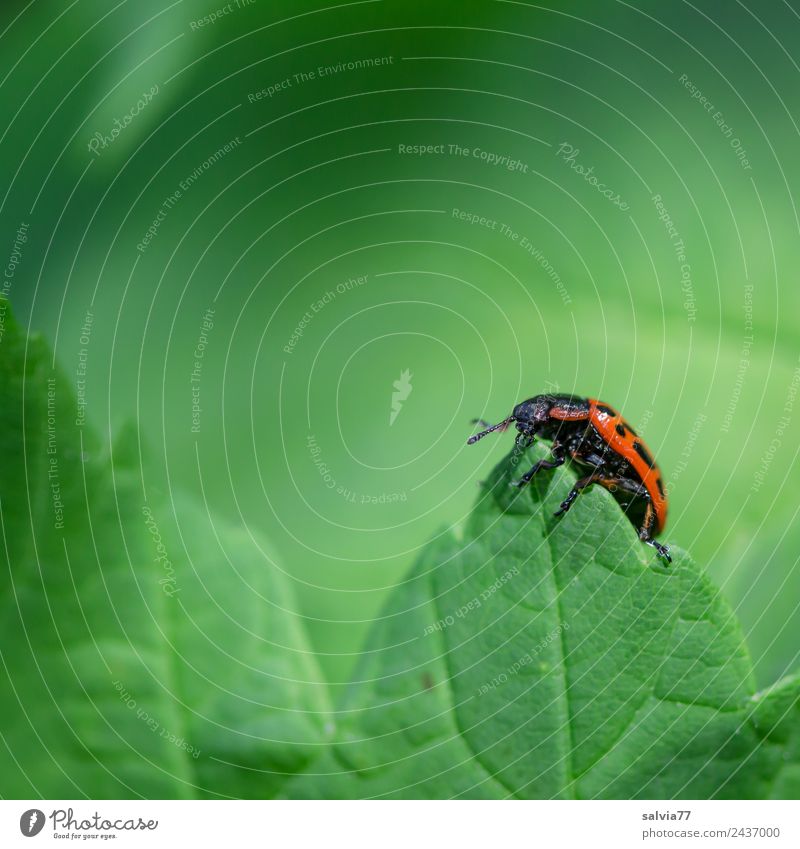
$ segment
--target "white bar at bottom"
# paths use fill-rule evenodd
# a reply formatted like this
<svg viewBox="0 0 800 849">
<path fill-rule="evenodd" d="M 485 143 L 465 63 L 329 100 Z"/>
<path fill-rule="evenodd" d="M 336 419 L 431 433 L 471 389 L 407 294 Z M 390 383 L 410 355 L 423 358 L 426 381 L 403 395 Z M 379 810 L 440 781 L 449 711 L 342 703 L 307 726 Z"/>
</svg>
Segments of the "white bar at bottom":
<svg viewBox="0 0 800 849">
<path fill-rule="evenodd" d="M 642 846 L 661 847 L 800 847 L 800 803 L 791 801 L 648 801 L 210 801 L 22 801 L 0 801 L 0 846 L 73 845 L 184 847 L 215 845 L 226 847 L 345 847 L 349 849 L 412 849 L 504 846 L 523 847 L 561 847 L 584 846 L 596 849 Z M 23 829 L 37 832 L 27 837 Z"/>
</svg>

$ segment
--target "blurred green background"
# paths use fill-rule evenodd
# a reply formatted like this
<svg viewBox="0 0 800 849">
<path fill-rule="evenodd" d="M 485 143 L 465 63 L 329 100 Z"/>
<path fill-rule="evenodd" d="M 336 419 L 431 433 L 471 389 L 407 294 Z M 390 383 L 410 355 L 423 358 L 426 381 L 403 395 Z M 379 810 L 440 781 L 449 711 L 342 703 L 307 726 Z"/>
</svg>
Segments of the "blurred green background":
<svg viewBox="0 0 800 849">
<path fill-rule="evenodd" d="M 149 491 L 183 490 L 204 497 L 214 514 L 269 537 L 281 557 L 334 700 L 349 676 L 370 621 L 432 533 L 461 522 L 476 495 L 476 483 L 509 447 L 509 435 L 466 448 L 475 415 L 498 421 L 517 401 L 550 387 L 603 398 L 643 431 L 670 484 L 671 513 L 664 541 L 687 548 L 717 583 L 743 623 L 761 684 L 797 667 L 800 587 L 798 505 L 800 486 L 800 303 L 797 205 L 800 11 L 795 3 L 574 2 L 543 5 L 512 2 L 234 2 L 82 2 L 2 4 L 2 255 L 14 268 L 1 282 L 21 325 L 42 333 L 77 390 L 84 360 L 86 416 L 108 439 L 132 419 L 152 453 L 144 484 Z M 407 369 L 410 385 L 392 422 L 392 396 Z M 89 342 L 81 337 L 87 311 L 93 315 Z"/>
</svg>

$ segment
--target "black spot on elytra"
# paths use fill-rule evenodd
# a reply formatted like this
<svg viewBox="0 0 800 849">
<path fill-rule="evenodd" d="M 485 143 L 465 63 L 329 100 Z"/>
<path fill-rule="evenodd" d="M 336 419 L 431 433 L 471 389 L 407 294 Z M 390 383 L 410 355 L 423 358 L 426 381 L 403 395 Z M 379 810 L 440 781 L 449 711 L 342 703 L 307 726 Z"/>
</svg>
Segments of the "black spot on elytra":
<svg viewBox="0 0 800 849">
<path fill-rule="evenodd" d="M 656 484 L 660 494 L 663 497 L 661 498 L 665 497 L 665 493 L 662 481 L 660 477 L 659 476 L 656 480 Z"/>
<path fill-rule="evenodd" d="M 597 409 L 598 411 L 607 415 L 610 417 L 614 418 L 618 417 L 616 411 L 606 405 L 598 404 Z"/>
<path fill-rule="evenodd" d="M 626 437 L 626 428 L 624 424 L 618 423 L 615 427 L 616 432 L 622 437 Z"/>
<path fill-rule="evenodd" d="M 647 465 L 652 468 L 655 464 L 653 459 L 643 444 L 639 440 L 633 442 L 633 447 L 636 452 Z"/>
</svg>

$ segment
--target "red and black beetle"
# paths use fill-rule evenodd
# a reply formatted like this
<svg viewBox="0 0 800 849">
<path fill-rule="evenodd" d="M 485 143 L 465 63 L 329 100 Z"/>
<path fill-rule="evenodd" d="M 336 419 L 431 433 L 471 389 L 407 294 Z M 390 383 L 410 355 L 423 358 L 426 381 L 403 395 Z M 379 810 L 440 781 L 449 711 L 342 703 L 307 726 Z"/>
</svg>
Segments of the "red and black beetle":
<svg viewBox="0 0 800 849">
<path fill-rule="evenodd" d="M 654 548 L 667 562 L 671 562 L 668 547 L 655 541 L 654 537 L 662 532 L 666 524 L 667 498 L 660 472 L 649 450 L 633 429 L 616 410 L 601 401 L 563 394 L 542 394 L 519 403 L 508 418 L 471 437 L 466 444 L 472 444 L 493 431 L 504 430 L 513 422 L 519 432 L 516 438 L 517 445 L 526 449 L 537 436 L 552 440 L 552 460 L 539 460 L 514 485 L 522 487 L 540 470 L 556 468 L 568 459 L 587 472 L 575 484 L 555 515 L 566 513 L 581 491 L 594 484 L 599 484 L 611 492 L 639 531 L 639 538 Z"/>
</svg>

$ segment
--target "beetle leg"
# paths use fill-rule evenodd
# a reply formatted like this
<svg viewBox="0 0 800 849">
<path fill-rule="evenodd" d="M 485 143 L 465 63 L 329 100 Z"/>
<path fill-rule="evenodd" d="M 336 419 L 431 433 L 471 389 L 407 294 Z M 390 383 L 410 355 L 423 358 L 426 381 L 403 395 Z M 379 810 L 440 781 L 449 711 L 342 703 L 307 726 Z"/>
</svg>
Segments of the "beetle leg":
<svg viewBox="0 0 800 849">
<path fill-rule="evenodd" d="M 560 509 L 554 513 L 554 516 L 559 516 L 567 512 L 582 490 L 591 485 L 607 478 L 599 472 L 595 472 L 580 479 L 575 483 L 567 497 L 560 505 Z"/>
<path fill-rule="evenodd" d="M 659 543 L 652 538 L 652 530 L 656 517 L 655 510 L 651 502 L 648 500 L 643 523 L 639 533 L 639 539 L 655 549 L 659 555 L 665 559 L 667 563 L 671 563 L 672 559 L 669 553 L 669 547 Z"/>
<path fill-rule="evenodd" d="M 669 546 L 663 545 L 652 539 L 648 539 L 643 542 L 655 549 L 660 556 L 663 557 L 668 564 L 672 562 L 672 558 L 669 552 Z"/>
<path fill-rule="evenodd" d="M 564 450 L 562 446 L 555 442 L 551 449 L 552 460 L 543 459 L 538 461 L 517 481 L 513 481 L 509 484 L 520 488 L 528 483 L 536 473 L 542 469 L 553 469 L 563 465 L 565 461 Z"/>
<path fill-rule="evenodd" d="M 523 432 L 519 432 L 515 438 L 515 446 L 524 451 L 533 444 L 535 437 L 531 434 Z"/>
<path fill-rule="evenodd" d="M 520 487 L 525 486 L 540 469 L 552 469 L 563 465 L 565 461 L 565 457 L 556 457 L 552 461 L 544 459 L 538 461 L 517 481 L 512 481 L 509 485 Z"/>
<path fill-rule="evenodd" d="M 635 486 L 626 477 L 610 476 L 599 471 L 596 471 L 577 481 L 566 498 L 561 504 L 559 509 L 554 515 L 559 516 L 567 512 L 581 491 L 595 483 L 601 483 L 612 491 L 614 487 L 619 486 L 627 491 L 641 496 L 647 500 L 644 518 L 639 534 L 640 540 L 655 549 L 658 554 L 668 563 L 672 562 L 668 546 L 659 543 L 653 539 L 652 532 L 656 519 L 655 509 L 645 487 L 639 484 Z"/>
</svg>

